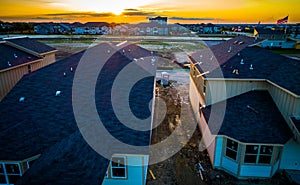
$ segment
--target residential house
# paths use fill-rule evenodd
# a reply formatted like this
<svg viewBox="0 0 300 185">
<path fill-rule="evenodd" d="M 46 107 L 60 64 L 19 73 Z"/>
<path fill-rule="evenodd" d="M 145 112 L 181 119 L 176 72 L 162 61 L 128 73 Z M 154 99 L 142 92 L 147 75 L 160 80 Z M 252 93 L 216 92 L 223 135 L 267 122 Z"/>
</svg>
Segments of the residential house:
<svg viewBox="0 0 300 185">
<path fill-rule="evenodd" d="M 152 22 L 153 22 L 161 24 L 167 24 L 167 22 L 168 18 L 166 17 L 157 16 L 157 17 L 152 18 L 151 16 L 149 19 L 150 24 Z"/>
<path fill-rule="evenodd" d="M 284 31 L 279 30 L 265 29 L 260 27 L 256 27 L 254 30 L 254 35 L 259 38 L 264 39 L 265 39 L 265 41 L 261 43 L 261 47 L 266 48 L 294 48 L 295 46 L 295 42 L 291 40 L 288 40 L 287 35 Z"/>
<path fill-rule="evenodd" d="M 87 23 L 80 25 L 74 26 L 74 34 L 93 34 L 91 35 L 100 34 L 106 34 L 108 32 L 109 24 L 105 22 L 87 22 Z"/>
<path fill-rule="evenodd" d="M 300 134 L 299 130 L 300 108 L 300 62 L 255 46 L 261 43 L 262 39 L 240 36 L 191 55 L 190 92 L 190 98 L 192 107 L 203 137 L 203 142 L 208 152 L 212 166 L 217 169 L 223 170 L 240 179 L 255 178 L 269 178 L 281 171 L 300 170 Z"/>
<path fill-rule="evenodd" d="M 24 75 L 37 70 L 52 63 L 56 61 L 55 57 L 56 49 L 35 40 L 25 37 L 20 38 L 5 38 L 1 41 L 0 46 L 1 47 L 0 54 L 0 100 L 2 100 L 6 95 Z"/>
<path fill-rule="evenodd" d="M 105 184 L 143 185 L 146 181 L 146 175 L 149 158 L 149 149 L 152 121 L 153 105 L 149 107 L 149 103 L 152 99 L 155 80 L 155 65 L 145 58 L 152 54 L 143 48 L 130 44 L 126 46 L 105 43 L 98 45 L 24 76 L 21 80 L 5 98 L 0 104 L 0 141 L 1 145 L 0 164 L 0 184 Z M 123 101 L 119 93 L 112 93 L 115 80 L 123 68 L 128 65 L 135 68 L 135 73 L 127 74 L 126 79 L 134 85 L 129 95 L 130 110 L 137 118 L 145 120 L 142 128 L 148 128 L 144 131 L 139 131 L 125 126 L 116 115 L 112 100 Z M 74 93 L 74 85 L 81 76 L 76 76 L 79 69 L 98 69 L 101 64 L 103 67 L 96 81 L 92 92 L 96 96 L 91 100 L 95 103 L 91 103 L 86 99 L 91 96 L 86 90 L 91 83 L 79 83 L 80 87 L 78 94 Z M 136 82 L 131 80 L 139 71 L 144 74 L 150 75 Z M 86 139 L 85 131 L 91 131 L 86 134 L 91 134 L 97 145 L 89 145 Z M 102 120 L 102 129 L 93 129 L 101 123 L 94 123 L 93 112 Z M 88 52 L 96 55 L 87 60 L 82 61 Z M 98 132 L 109 132 L 110 137 L 98 136 Z M 96 152 L 98 147 L 107 153 L 105 157 Z M 143 150 L 132 149 L 124 144 L 132 146 L 142 146 Z M 75 108 L 85 115 L 79 118 L 75 114 Z M 89 111 L 89 105 L 94 105 L 97 110 Z M 118 104 L 118 108 L 124 110 L 127 106 Z M 112 144 L 114 142 L 122 142 L 125 146 Z M 124 88 L 121 83 L 120 92 L 124 92 Z M 75 102 L 79 103 L 80 107 L 74 107 Z M 137 127 L 141 123 L 131 122 Z M 82 121 L 84 122 L 84 126 L 80 127 Z M 104 61 L 105 57 L 110 59 Z M 91 82 L 91 79 L 86 79 Z"/>
<path fill-rule="evenodd" d="M 210 23 L 209 23 L 205 25 L 203 25 L 203 29 L 202 32 L 207 34 L 208 33 L 212 34 L 213 33 L 220 33 L 220 27 Z"/>
</svg>

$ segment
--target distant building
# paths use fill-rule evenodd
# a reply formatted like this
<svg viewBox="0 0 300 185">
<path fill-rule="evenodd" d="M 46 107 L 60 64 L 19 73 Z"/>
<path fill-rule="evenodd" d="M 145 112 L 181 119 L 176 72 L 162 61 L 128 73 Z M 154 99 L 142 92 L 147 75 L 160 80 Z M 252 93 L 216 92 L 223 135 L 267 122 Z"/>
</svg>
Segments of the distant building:
<svg viewBox="0 0 300 185">
<path fill-rule="evenodd" d="M 152 22 L 153 22 L 161 24 L 167 24 L 167 22 L 168 18 L 166 17 L 156 16 L 158 17 L 150 18 L 149 19 L 150 24 Z"/>
<path fill-rule="evenodd" d="M 0 41 L 0 48 L 1 46 L 0 55 L 0 100 L 2 100 L 6 95 L 24 75 L 37 70 L 52 63 L 56 61 L 55 57 L 56 49 L 34 40 L 26 37 L 21 38 L 6 38 L 2 41 Z"/>
<path fill-rule="evenodd" d="M 93 35 L 98 34 L 107 34 L 109 28 L 109 24 L 105 22 L 88 22 L 84 24 L 81 24 L 73 25 L 74 34 L 89 34 Z"/>
<path fill-rule="evenodd" d="M 211 163 L 214 168 L 220 169 L 240 179 L 255 178 L 269 178 L 283 170 L 288 171 L 293 170 L 300 172 L 300 97 L 300 65 L 299 61 L 293 60 L 256 46 L 263 41 L 258 38 L 252 38 L 240 36 L 195 53 L 190 56 L 191 61 L 190 80 L 190 99 L 194 114 L 200 128 L 203 142 L 208 151 Z"/>
<path fill-rule="evenodd" d="M 261 47 L 266 48 L 295 48 L 295 44 L 296 44 L 294 41 L 290 40 L 287 39 L 287 35 L 284 31 L 268 29 L 264 29 L 259 27 L 256 27 L 254 30 L 254 35 L 257 37 L 265 40 L 262 44 L 261 42 Z"/>
<path fill-rule="evenodd" d="M 73 87 L 75 72 L 85 51 L 76 54 L 23 77 L 20 81 L 5 98 L 0 104 L 0 143 L 1 147 L 0 160 L 0 184 L 16 184 L 20 185 L 37 184 L 85 184 L 112 185 L 116 184 L 129 185 L 145 185 L 149 159 L 149 145 L 151 136 L 153 107 L 149 109 L 149 102 L 153 97 L 155 77 L 155 66 L 138 59 L 144 57 L 151 56 L 151 52 L 132 44 L 123 47 L 104 43 L 89 49 L 90 52 L 97 53 L 101 56 L 108 56 L 113 53 L 108 61 L 101 61 L 101 65 L 108 64 L 104 66 L 94 88 L 96 95 L 94 99 L 96 111 L 103 124 L 103 131 L 100 126 L 100 131 L 109 132 L 110 136 L 115 138 L 118 142 L 132 146 L 141 146 L 142 150 L 134 150 L 111 144 L 111 138 L 96 135 L 95 139 L 107 154 L 106 158 L 98 153 L 89 146 L 78 127 L 72 107 L 74 98 Z M 143 74 L 154 74 L 135 83 L 128 99 L 123 101 L 130 101 L 130 111 L 142 120 L 146 131 L 135 130 L 127 127 L 117 118 L 111 101 L 106 101 L 115 99 L 119 101 L 122 99 L 118 93 L 112 93 L 114 81 L 118 74 L 128 64 L 141 70 L 146 69 Z M 84 121 L 84 129 L 91 129 L 92 122 L 90 118 L 92 113 L 88 110 L 88 114 Z M 77 97 L 83 105 L 87 94 Z M 92 66 L 97 62 L 89 60 Z M 121 93 L 124 87 L 120 86 Z M 89 109 L 85 105 L 83 109 Z M 136 125 L 141 123 L 132 122 Z M 94 59 L 99 61 L 99 57 Z M 117 105 L 122 109 L 122 105 Z"/>
</svg>

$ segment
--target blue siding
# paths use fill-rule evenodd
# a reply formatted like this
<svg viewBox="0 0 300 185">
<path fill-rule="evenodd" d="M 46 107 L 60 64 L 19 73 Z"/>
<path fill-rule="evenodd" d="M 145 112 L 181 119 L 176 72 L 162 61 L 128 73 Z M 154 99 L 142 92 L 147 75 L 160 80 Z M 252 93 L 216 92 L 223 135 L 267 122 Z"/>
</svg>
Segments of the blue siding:
<svg viewBox="0 0 300 185">
<path fill-rule="evenodd" d="M 242 165 L 240 169 L 240 176 L 249 177 L 270 177 L 272 168 L 270 167 L 272 166 L 265 166 L 249 165 Z"/>
<path fill-rule="evenodd" d="M 227 158 L 228 157 L 223 157 L 222 162 L 222 167 L 228 171 L 236 175 L 237 175 L 238 171 L 238 164 L 232 160 Z"/>
<path fill-rule="evenodd" d="M 216 137 L 215 142 L 216 143 L 215 146 L 216 147 L 215 150 L 214 166 L 219 167 L 221 164 L 222 151 L 223 147 L 222 149 L 223 145 L 222 147 L 223 143 L 223 137 Z"/>
</svg>

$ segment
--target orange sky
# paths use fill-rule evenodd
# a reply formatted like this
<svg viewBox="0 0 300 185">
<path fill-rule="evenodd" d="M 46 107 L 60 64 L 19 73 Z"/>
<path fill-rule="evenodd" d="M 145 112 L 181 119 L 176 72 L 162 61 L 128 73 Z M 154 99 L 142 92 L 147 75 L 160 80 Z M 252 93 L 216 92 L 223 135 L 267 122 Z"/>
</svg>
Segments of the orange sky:
<svg viewBox="0 0 300 185">
<path fill-rule="evenodd" d="M 194 23 L 208 22 L 217 23 L 256 23 L 260 21 L 263 23 L 275 23 L 279 19 L 289 15 L 289 23 L 300 23 L 300 5 L 299 0 L 288 0 L 284 1 L 280 0 L 206 0 L 175 0 L 171 1 L 163 0 L 131 0 L 127 1 L 123 0 L 55 0 L 51 1 L 47 0 L 0 0 L 0 20 L 5 21 L 22 21 L 45 22 L 53 21 L 56 22 L 73 22 L 77 21 L 82 22 L 95 21 L 118 22 L 126 22 L 131 23 L 147 21 L 147 17 L 160 15 L 169 17 L 169 22 Z"/>
</svg>

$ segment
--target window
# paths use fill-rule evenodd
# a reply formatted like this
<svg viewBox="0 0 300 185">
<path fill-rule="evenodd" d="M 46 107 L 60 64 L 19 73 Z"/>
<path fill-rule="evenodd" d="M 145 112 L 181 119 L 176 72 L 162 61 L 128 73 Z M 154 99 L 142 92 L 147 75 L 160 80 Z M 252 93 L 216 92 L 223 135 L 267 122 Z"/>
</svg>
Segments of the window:
<svg viewBox="0 0 300 185">
<path fill-rule="evenodd" d="M 0 164 L 0 184 L 6 184 L 6 178 L 5 177 L 3 164 Z"/>
<path fill-rule="evenodd" d="M 246 148 L 244 161 L 245 163 L 262 164 L 270 164 L 271 162 L 273 151 L 273 146 L 255 145 L 247 145 Z"/>
<path fill-rule="evenodd" d="M 246 163 L 256 163 L 257 159 L 257 155 L 259 150 L 259 146 L 257 145 L 247 145 L 246 147 L 246 151 L 244 161 Z"/>
<path fill-rule="evenodd" d="M 237 158 L 238 144 L 238 143 L 232 140 L 228 139 L 227 140 L 226 147 L 226 151 L 225 155 L 230 158 L 234 160 L 238 159 Z"/>
<path fill-rule="evenodd" d="M 270 164 L 271 162 L 273 150 L 273 146 L 261 146 L 260 149 L 260 153 L 258 162 L 261 164 Z"/>
<path fill-rule="evenodd" d="M 126 158 L 124 157 L 112 157 L 111 164 L 111 177 L 114 178 L 119 178 L 123 179 L 127 177 L 126 166 Z"/>
</svg>

